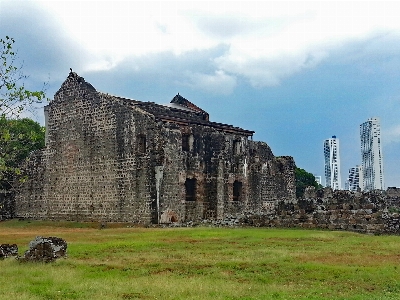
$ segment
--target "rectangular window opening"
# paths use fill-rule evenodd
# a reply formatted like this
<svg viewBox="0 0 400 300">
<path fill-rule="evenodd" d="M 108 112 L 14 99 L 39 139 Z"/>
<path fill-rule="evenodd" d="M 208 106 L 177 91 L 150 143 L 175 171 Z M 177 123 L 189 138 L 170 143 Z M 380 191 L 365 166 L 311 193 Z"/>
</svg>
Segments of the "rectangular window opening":
<svg viewBox="0 0 400 300">
<path fill-rule="evenodd" d="M 236 180 L 233 184 L 233 201 L 241 201 L 242 195 L 242 182 L 240 182 Z"/>
<path fill-rule="evenodd" d="M 196 199 L 196 179 L 193 179 L 187 178 L 185 183 L 186 197 L 186 201 L 195 201 Z"/>
</svg>

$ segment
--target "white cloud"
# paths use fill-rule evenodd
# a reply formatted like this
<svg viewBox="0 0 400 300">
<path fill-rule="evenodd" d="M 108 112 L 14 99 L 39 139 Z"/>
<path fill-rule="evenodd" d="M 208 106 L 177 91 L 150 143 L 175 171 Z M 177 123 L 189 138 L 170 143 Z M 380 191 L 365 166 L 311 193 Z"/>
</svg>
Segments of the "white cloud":
<svg viewBox="0 0 400 300">
<path fill-rule="evenodd" d="M 222 44 L 229 45 L 229 51 L 216 60 L 215 75 L 199 76 L 203 78 L 224 79 L 218 72 L 222 72 L 229 79 L 240 76 L 248 80 L 254 86 L 277 85 L 284 78 L 305 68 L 313 67 L 328 57 L 331 50 L 351 40 L 365 38 L 377 32 L 399 31 L 400 25 L 398 18 L 400 7 L 394 2 L 243 2 L 171 2 L 67 1 L 39 1 L 42 6 L 56 16 L 64 30 L 87 51 L 92 55 L 86 66 L 86 71 L 111 69 L 127 57 L 161 53 L 168 51 L 178 55 L 195 50 L 207 50 Z"/>
<path fill-rule="evenodd" d="M 318 52 L 305 51 L 302 53 L 294 54 L 284 53 L 263 57 L 248 57 L 244 59 L 239 51 L 233 50 L 222 56 L 215 59 L 216 64 L 222 69 L 232 74 L 239 74 L 248 79 L 251 84 L 256 87 L 271 86 L 278 85 L 281 79 L 289 76 L 294 73 L 306 68 L 311 68 L 315 66 L 327 56 L 327 53 L 322 51 Z"/>
<path fill-rule="evenodd" d="M 224 71 L 220 70 L 216 70 L 214 74 L 210 75 L 201 73 L 195 73 L 187 74 L 188 81 L 183 83 L 186 85 L 192 87 L 190 88 L 199 89 L 209 92 L 215 95 L 228 95 L 232 93 L 237 84 L 237 79 L 233 76 L 227 75 Z"/>
</svg>

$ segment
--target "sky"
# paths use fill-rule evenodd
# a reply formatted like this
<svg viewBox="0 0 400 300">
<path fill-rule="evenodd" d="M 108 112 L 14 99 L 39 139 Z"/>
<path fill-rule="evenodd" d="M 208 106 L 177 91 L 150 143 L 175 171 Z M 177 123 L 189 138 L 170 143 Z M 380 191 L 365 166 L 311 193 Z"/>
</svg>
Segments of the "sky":
<svg viewBox="0 0 400 300">
<path fill-rule="evenodd" d="M 40 90 L 45 82 L 46 95 L 51 99 L 68 75 L 71 68 L 99 91 L 132 99 L 167 104 L 178 93 L 209 113 L 211 121 L 229 124 L 257 132 L 252 139 L 266 142 L 276 156 L 288 155 L 293 156 L 297 166 L 324 178 L 323 142 L 334 135 L 340 140 L 342 189 L 350 168 L 361 164 L 359 125 L 372 117 L 379 117 L 381 122 L 385 186 L 400 186 L 400 6 L 397 2 L 373 1 L 296 2 L 274 1 L 201 2 L 183 1 L 174 2 L 138 1 L 40 1 L 0 0 L 0 39 L 7 35 L 14 38 L 19 61 L 26 75 L 25 86 L 32 90 Z M 34 119 L 43 124 L 43 105 L 38 105 Z"/>
</svg>

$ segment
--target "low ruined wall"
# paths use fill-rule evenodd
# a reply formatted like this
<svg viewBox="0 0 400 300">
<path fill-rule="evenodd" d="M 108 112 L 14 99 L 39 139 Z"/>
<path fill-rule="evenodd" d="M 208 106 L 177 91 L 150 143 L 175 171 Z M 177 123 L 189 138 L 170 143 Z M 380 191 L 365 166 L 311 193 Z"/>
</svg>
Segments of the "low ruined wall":
<svg viewBox="0 0 400 300">
<path fill-rule="evenodd" d="M 304 198 L 293 201 L 278 201 L 270 205 L 269 209 L 263 212 L 250 210 L 242 214 L 234 216 L 230 215 L 225 216 L 224 220 L 220 220 L 213 225 L 269 227 L 283 227 L 320 228 L 322 229 L 356 231 L 362 233 L 385 234 L 400 234 L 400 191 L 374 191 L 366 193 L 343 191 L 333 191 L 329 188 L 324 189 L 316 192 L 312 190 L 307 191 Z"/>
</svg>

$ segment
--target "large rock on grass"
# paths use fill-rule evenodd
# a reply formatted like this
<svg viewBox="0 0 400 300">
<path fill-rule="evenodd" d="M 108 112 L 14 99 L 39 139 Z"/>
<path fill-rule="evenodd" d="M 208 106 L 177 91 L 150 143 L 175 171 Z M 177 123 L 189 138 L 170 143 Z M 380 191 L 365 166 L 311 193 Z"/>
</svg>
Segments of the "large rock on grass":
<svg viewBox="0 0 400 300">
<path fill-rule="evenodd" d="M 51 262 L 59 258 L 66 256 L 67 250 L 67 245 L 66 241 L 60 238 L 56 237 L 41 237 L 39 236 L 29 243 L 29 250 L 26 251 L 23 257 L 20 258 L 21 261 L 46 262 Z"/>
</svg>

